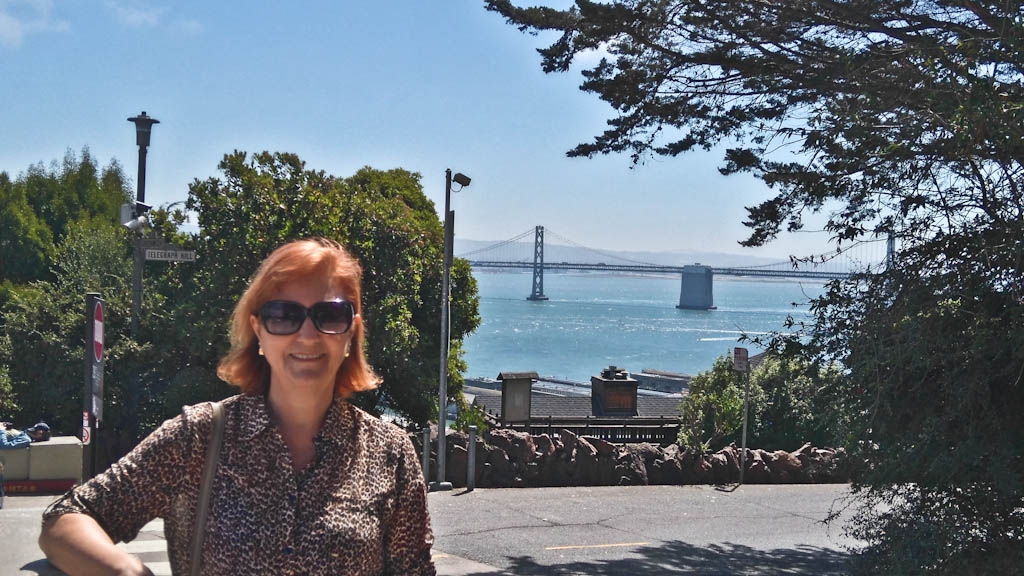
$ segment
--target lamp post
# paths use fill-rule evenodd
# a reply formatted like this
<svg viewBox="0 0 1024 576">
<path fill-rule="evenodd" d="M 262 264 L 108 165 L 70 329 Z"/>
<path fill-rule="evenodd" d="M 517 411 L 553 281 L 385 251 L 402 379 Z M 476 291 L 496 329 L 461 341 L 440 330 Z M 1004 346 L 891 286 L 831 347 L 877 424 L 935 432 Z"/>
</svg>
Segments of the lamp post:
<svg viewBox="0 0 1024 576">
<path fill-rule="evenodd" d="M 460 172 L 453 176 L 451 169 L 446 169 L 443 272 L 442 283 L 441 331 L 440 360 L 437 472 L 435 481 L 432 485 L 433 490 L 452 490 L 452 484 L 445 481 L 446 455 L 447 388 L 449 347 L 450 271 L 452 260 L 452 252 L 454 221 L 454 211 L 449 210 L 453 179 L 462 189 L 470 184 L 471 179 Z"/>
<path fill-rule="evenodd" d="M 132 213 L 132 220 L 124 225 L 137 232 L 146 224 L 142 214 L 149 208 L 145 203 L 146 164 L 147 150 L 150 143 L 151 129 L 153 125 L 160 122 L 142 111 L 140 115 L 126 119 L 135 124 L 137 141 L 139 149 L 136 205 Z M 139 327 L 139 319 L 141 311 L 144 254 L 137 235 L 133 246 L 133 274 L 130 335 L 133 340 L 137 339 Z"/>
</svg>

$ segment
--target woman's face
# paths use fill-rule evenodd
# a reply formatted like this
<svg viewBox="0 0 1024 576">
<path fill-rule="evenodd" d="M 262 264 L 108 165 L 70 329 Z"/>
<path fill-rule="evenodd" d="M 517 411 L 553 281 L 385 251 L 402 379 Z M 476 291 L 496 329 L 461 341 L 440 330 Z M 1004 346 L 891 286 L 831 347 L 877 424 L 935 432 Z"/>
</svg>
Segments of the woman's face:
<svg viewBox="0 0 1024 576">
<path fill-rule="evenodd" d="M 282 392 L 319 395 L 333 390 L 337 373 L 345 359 L 355 327 L 360 320 L 358 316 L 353 317 L 351 328 L 343 334 L 324 334 L 316 328 L 311 318 L 305 318 L 299 330 L 293 334 L 283 335 L 271 334 L 265 328 L 259 316 L 251 316 L 250 321 L 271 370 L 271 388 L 277 388 Z M 297 281 L 284 286 L 268 299 L 296 302 L 307 308 L 321 302 L 339 299 L 350 300 L 350 296 L 332 288 L 324 281 Z"/>
</svg>

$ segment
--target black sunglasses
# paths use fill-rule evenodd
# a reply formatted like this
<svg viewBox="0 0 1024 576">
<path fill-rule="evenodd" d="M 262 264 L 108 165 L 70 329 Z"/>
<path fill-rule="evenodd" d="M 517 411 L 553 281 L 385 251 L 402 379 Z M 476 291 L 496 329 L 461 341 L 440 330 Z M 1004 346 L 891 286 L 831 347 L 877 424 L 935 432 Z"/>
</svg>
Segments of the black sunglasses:
<svg viewBox="0 0 1024 576">
<path fill-rule="evenodd" d="M 260 316 L 263 326 L 271 335 L 290 335 L 299 331 L 307 316 L 311 319 L 316 329 L 325 334 L 345 334 L 352 326 L 354 315 L 354 307 L 351 302 L 340 300 L 319 302 L 308 308 L 296 302 L 281 300 L 272 300 L 267 302 L 261 307 Z"/>
</svg>

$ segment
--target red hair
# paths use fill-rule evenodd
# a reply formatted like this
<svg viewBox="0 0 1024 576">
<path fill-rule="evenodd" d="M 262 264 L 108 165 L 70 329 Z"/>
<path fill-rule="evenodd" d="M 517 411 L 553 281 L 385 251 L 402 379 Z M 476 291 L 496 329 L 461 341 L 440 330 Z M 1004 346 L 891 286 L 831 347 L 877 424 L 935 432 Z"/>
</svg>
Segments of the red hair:
<svg viewBox="0 0 1024 576">
<path fill-rule="evenodd" d="M 344 293 L 353 303 L 355 314 L 361 314 L 361 281 L 362 269 L 358 261 L 338 242 L 323 238 L 312 238 L 292 242 L 282 245 L 263 261 L 235 308 L 231 317 L 230 330 L 231 349 L 218 365 L 217 374 L 221 379 L 240 388 L 243 393 L 253 395 L 265 394 L 269 385 L 270 368 L 264 357 L 259 355 L 257 338 L 250 325 L 250 317 L 256 316 L 263 304 L 279 291 L 282 286 L 295 282 L 326 279 L 329 286 Z M 335 380 L 335 395 L 346 398 L 354 392 L 373 389 L 379 384 L 379 379 L 367 362 L 363 350 L 363 322 L 356 322 L 352 327 L 350 354 L 341 365 Z"/>
</svg>

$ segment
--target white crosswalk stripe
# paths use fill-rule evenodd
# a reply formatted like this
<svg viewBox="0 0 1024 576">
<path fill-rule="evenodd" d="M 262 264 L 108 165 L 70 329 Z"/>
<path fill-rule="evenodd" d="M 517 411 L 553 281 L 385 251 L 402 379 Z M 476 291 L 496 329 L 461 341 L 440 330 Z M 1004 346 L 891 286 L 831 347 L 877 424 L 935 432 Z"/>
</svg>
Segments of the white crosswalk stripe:
<svg viewBox="0 0 1024 576">
<path fill-rule="evenodd" d="M 144 525 L 135 540 L 117 545 L 133 555 L 145 555 L 151 558 L 157 553 L 162 560 L 143 560 L 147 567 L 153 572 L 154 576 L 171 576 L 170 564 L 167 560 L 167 544 L 163 533 L 164 524 L 162 519 L 158 519 Z"/>
</svg>

